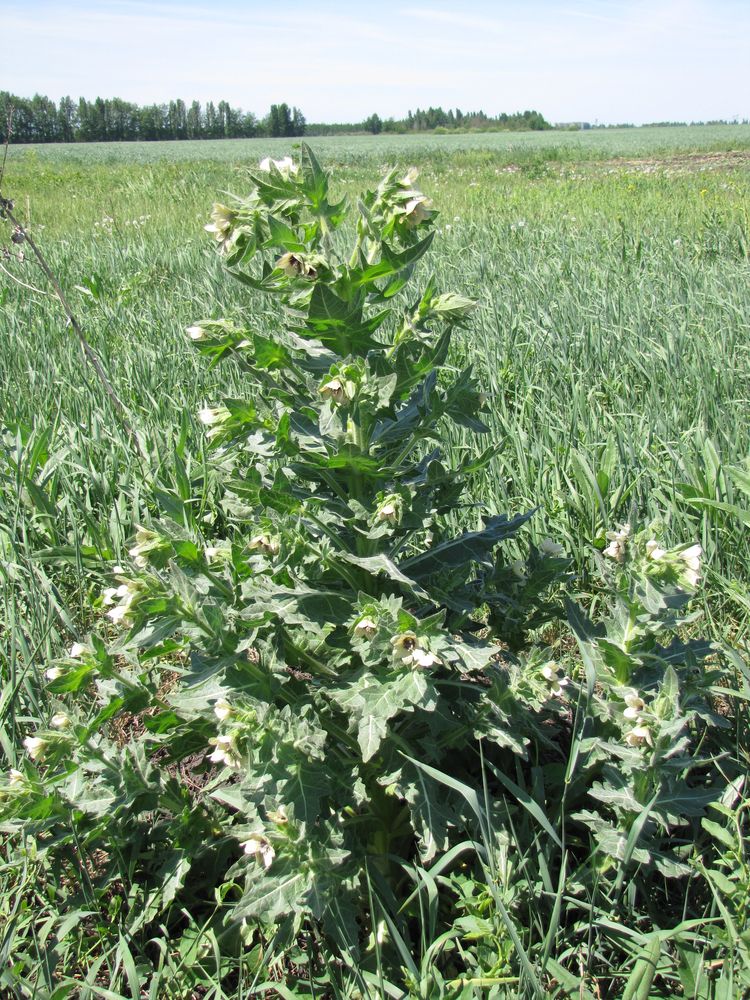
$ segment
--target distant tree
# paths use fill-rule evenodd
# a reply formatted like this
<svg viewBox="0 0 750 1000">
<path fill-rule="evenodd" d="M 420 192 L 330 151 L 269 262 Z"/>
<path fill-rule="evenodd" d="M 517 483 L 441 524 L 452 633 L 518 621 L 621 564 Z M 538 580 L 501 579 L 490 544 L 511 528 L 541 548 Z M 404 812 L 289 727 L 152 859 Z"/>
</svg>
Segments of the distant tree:
<svg viewBox="0 0 750 1000">
<path fill-rule="evenodd" d="M 58 116 L 61 142 L 73 142 L 77 126 L 77 110 L 75 104 L 70 96 L 65 96 L 60 99 L 58 106 Z"/>
<path fill-rule="evenodd" d="M 372 113 L 363 123 L 364 129 L 375 135 L 380 134 L 383 129 L 383 122 L 377 113 Z"/>
<path fill-rule="evenodd" d="M 299 108 L 293 106 L 292 111 L 292 135 L 301 137 L 305 135 L 306 127 L 306 120 Z"/>
<path fill-rule="evenodd" d="M 61 98 L 58 106 L 50 98 L 37 94 L 29 100 L 0 90 L 0 141 L 7 118 L 7 108 L 14 107 L 13 140 L 18 143 L 61 141 L 104 141 L 251 137 L 259 135 L 288 138 L 309 135 L 335 135 L 350 134 L 363 128 L 373 134 L 443 130 L 456 128 L 491 130 L 540 130 L 552 127 L 539 112 L 530 110 L 491 117 L 482 110 L 464 112 L 457 108 L 446 111 L 440 106 L 408 111 L 406 118 L 382 120 L 376 112 L 360 123 L 307 123 L 301 109 L 284 103 L 274 104 L 261 122 L 252 113 L 233 108 L 224 99 L 217 104 L 208 101 L 204 111 L 196 100 L 188 107 L 182 99 L 175 99 L 164 105 L 140 106 L 117 98 L 87 100 L 81 97 L 77 104 L 68 96 Z M 576 123 L 583 128 L 589 127 L 588 123 Z"/>
<path fill-rule="evenodd" d="M 197 139 L 202 137 L 202 121 L 201 106 L 199 102 L 193 101 L 186 113 L 186 133 L 188 139 Z"/>
<path fill-rule="evenodd" d="M 140 108 L 139 114 L 140 128 L 140 138 L 146 140 L 152 141 L 161 139 L 168 136 L 168 108 L 162 105 L 154 105 Z"/>
<path fill-rule="evenodd" d="M 31 123 L 34 141 L 41 142 L 56 141 L 60 136 L 59 121 L 56 104 L 48 98 L 36 93 L 31 101 L 30 106 Z"/>
<path fill-rule="evenodd" d="M 177 139 L 187 139 L 187 110 L 184 101 L 179 100 L 169 102 L 168 113 L 168 127 L 170 138 Z"/>
<path fill-rule="evenodd" d="M 293 126 L 292 115 L 288 105 L 286 103 L 282 103 L 279 107 L 279 113 L 280 136 L 289 137 L 294 135 Z"/>
<path fill-rule="evenodd" d="M 204 136 L 211 138 L 218 137 L 220 127 L 216 108 L 210 100 L 206 106 L 205 112 L 204 129 Z"/>
<path fill-rule="evenodd" d="M 294 123 L 291 111 L 286 103 L 272 105 L 266 120 L 266 126 L 265 130 L 268 135 L 272 137 L 287 137 L 295 135 L 294 128 Z"/>
<path fill-rule="evenodd" d="M 253 113 L 249 112 L 242 115 L 241 128 L 241 135 L 246 138 L 250 138 L 255 137 L 258 133 L 258 128 L 259 124 L 256 117 Z"/>
</svg>

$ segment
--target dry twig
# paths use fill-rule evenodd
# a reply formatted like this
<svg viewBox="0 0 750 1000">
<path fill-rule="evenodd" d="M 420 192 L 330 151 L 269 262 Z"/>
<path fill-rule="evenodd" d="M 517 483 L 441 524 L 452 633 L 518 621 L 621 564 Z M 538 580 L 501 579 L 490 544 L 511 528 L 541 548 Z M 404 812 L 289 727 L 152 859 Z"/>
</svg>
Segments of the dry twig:
<svg viewBox="0 0 750 1000">
<path fill-rule="evenodd" d="M 60 284 L 41 251 L 30 234 L 13 213 L 14 205 L 13 201 L 2 196 L 2 184 L 12 128 L 12 107 L 8 115 L 3 163 L 0 169 L 0 219 L 7 219 L 13 227 L 11 239 L 15 245 L 27 244 L 52 287 L 60 303 L 70 325 L 78 339 L 86 359 L 94 370 L 117 413 L 122 426 L 131 439 L 133 446 L 143 460 L 147 457 L 130 422 L 126 408 L 116 392 L 106 373 L 98 355 L 89 343 L 65 296 Z"/>
</svg>

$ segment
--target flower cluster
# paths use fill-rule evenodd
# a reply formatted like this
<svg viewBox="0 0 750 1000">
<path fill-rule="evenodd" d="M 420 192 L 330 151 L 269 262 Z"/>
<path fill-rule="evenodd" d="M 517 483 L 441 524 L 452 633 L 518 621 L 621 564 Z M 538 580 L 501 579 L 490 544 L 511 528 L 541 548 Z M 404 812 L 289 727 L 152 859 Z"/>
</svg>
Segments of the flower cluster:
<svg viewBox="0 0 750 1000">
<path fill-rule="evenodd" d="M 214 203 L 211 215 L 212 221 L 203 228 L 213 234 L 215 239 L 219 245 L 219 249 L 222 253 L 226 253 L 232 244 L 232 230 L 237 217 L 235 212 L 226 206 L 220 203 Z"/>
<path fill-rule="evenodd" d="M 653 747 L 653 740 L 650 729 L 641 716 L 646 708 L 645 702 L 636 691 L 631 690 L 625 693 L 624 699 L 626 706 L 623 712 L 624 718 L 635 723 L 633 727 L 625 734 L 624 740 L 629 746 L 636 747 L 646 744 Z"/>
<path fill-rule="evenodd" d="M 619 563 L 623 562 L 625 558 L 626 547 L 630 536 L 630 525 L 621 525 L 619 530 L 615 532 L 608 532 L 606 537 L 609 541 L 609 545 L 603 550 L 603 554 L 607 557 L 614 560 Z"/>
<path fill-rule="evenodd" d="M 221 734 L 208 740 L 209 744 L 214 748 L 208 759 L 214 763 L 222 764 L 237 771 L 241 766 L 241 761 L 236 743 L 236 738 L 234 733 L 229 734 Z"/>
<path fill-rule="evenodd" d="M 146 568 L 155 555 L 167 553 L 171 548 L 170 543 L 161 536 L 154 532 L 137 525 L 135 545 L 129 549 L 128 553 L 138 568 Z"/>
<path fill-rule="evenodd" d="M 694 589 L 698 582 L 700 575 L 702 551 L 701 545 L 696 543 L 676 553 L 679 568 L 681 572 L 681 577 L 690 589 Z"/>
<path fill-rule="evenodd" d="M 542 666 L 541 673 L 549 688 L 549 693 L 554 697 L 563 697 L 565 693 L 564 689 L 569 683 L 569 678 L 562 673 L 558 665 L 552 661 Z"/>
<path fill-rule="evenodd" d="M 111 609 L 106 613 L 113 623 L 121 624 L 127 621 L 136 602 L 143 590 L 143 585 L 138 580 L 127 581 L 115 588 L 105 588 L 102 597 L 103 604 Z"/>
<path fill-rule="evenodd" d="M 270 557 L 277 555 L 280 548 L 280 544 L 278 538 L 265 534 L 260 534 L 251 538 L 248 544 L 248 548 L 252 551 L 256 551 Z"/>
<path fill-rule="evenodd" d="M 314 263 L 301 254 L 297 253 L 287 252 L 278 259 L 275 264 L 275 269 L 282 271 L 288 278 L 301 278 L 309 280 L 314 280 L 318 275 L 318 271 Z"/>
</svg>

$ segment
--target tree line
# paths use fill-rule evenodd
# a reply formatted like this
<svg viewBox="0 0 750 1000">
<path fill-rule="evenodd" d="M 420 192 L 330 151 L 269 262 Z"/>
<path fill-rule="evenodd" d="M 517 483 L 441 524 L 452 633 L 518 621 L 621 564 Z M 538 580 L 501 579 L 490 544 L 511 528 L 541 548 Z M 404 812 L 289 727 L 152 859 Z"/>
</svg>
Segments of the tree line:
<svg viewBox="0 0 750 1000">
<path fill-rule="evenodd" d="M 285 103 L 274 104 L 264 118 L 231 106 L 227 101 L 188 104 L 180 98 L 164 104 L 140 105 L 117 98 L 73 99 L 67 95 L 57 102 L 39 94 L 27 99 L 0 90 L 0 142 L 5 142 L 9 112 L 12 108 L 12 140 L 18 143 L 136 141 L 269 137 L 292 137 L 305 135 L 350 134 L 364 131 L 374 134 L 453 130 L 540 130 L 552 127 L 538 111 L 528 111 L 490 116 L 481 111 L 464 112 L 457 108 L 446 111 L 442 107 L 412 110 L 402 119 L 388 118 L 384 120 L 376 113 L 357 123 L 308 123 L 300 110 Z"/>
<path fill-rule="evenodd" d="M 179 99 L 168 103 L 141 106 L 118 98 L 106 99 L 99 97 L 92 101 L 81 98 L 75 101 L 67 95 L 57 102 L 39 94 L 27 99 L 0 90 L 0 141 L 5 141 L 9 114 L 12 108 L 12 140 L 19 143 L 115 141 L 245 138 L 260 136 L 285 137 L 305 135 L 306 123 L 301 111 L 284 103 L 272 105 L 268 114 L 260 120 L 252 113 L 233 108 L 225 101 L 209 102 L 202 106 L 197 100 L 189 104 Z"/>
<path fill-rule="evenodd" d="M 391 118 L 383 119 L 375 112 L 358 125 L 347 123 L 317 123 L 308 125 L 308 135 L 345 134 L 357 131 L 369 132 L 373 134 L 388 133 L 404 134 L 412 132 L 434 131 L 501 130 L 521 131 L 549 129 L 553 127 L 539 112 L 531 110 L 510 114 L 502 113 L 495 116 L 488 115 L 482 110 L 465 112 L 458 108 L 445 110 L 441 107 L 431 107 L 425 110 L 417 108 L 414 112 L 410 110 L 405 118 L 399 119 Z"/>
</svg>

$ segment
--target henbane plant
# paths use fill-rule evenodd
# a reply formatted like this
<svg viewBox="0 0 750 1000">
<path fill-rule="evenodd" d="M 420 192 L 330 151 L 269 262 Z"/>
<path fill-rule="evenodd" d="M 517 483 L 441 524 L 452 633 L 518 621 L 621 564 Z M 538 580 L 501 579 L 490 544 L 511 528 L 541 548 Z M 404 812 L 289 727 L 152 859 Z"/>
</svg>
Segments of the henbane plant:
<svg viewBox="0 0 750 1000">
<path fill-rule="evenodd" d="M 452 335 L 471 313 L 473 302 L 453 292 L 439 292 L 432 280 L 406 298 L 415 267 L 432 243 L 433 207 L 415 186 L 416 174 L 391 172 L 358 202 L 353 232 L 345 203 L 330 201 L 328 177 L 306 146 L 300 163 L 266 161 L 253 176 L 250 196 L 214 207 L 210 229 L 233 275 L 251 290 L 273 298 L 279 321 L 275 337 L 255 332 L 251 320 L 200 319 L 187 336 L 212 364 L 232 357 L 246 372 L 247 394 L 207 406 L 199 413 L 214 450 L 222 506 L 208 526 L 186 506 L 182 523 L 161 520 L 139 530 L 131 552 L 132 571 L 120 566 L 101 603 L 112 624 L 129 627 L 127 637 L 109 648 L 100 640 L 74 646 L 72 660 L 48 675 L 52 692 L 107 692 L 110 705 L 85 727 L 75 721 L 29 748 L 38 761 L 66 754 L 73 739 L 86 743 L 98 790 L 81 810 L 103 819 L 115 800 L 112 767 L 138 781 L 162 819 L 150 831 L 154 843 L 171 843 L 169 859 L 159 865 L 182 883 L 195 857 L 211 853 L 212 883 L 222 883 L 234 919 L 321 918 L 332 931 L 357 924 L 340 918 L 348 906 L 355 915 L 368 858 L 386 879 L 392 859 L 417 850 L 427 862 L 469 825 L 461 799 L 450 801 L 420 773 L 420 762 L 468 776 L 476 772 L 478 737 L 523 752 L 522 715 L 497 668 L 499 607 L 507 606 L 515 642 L 525 622 L 513 595 L 529 584 L 527 569 L 497 557 L 499 544 L 515 534 L 530 515 L 478 517 L 465 497 L 473 476 L 492 458 L 493 447 L 448 466 L 439 444 L 445 421 L 484 434 L 483 397 L 470 370 L 454 373 L 446 363 Z M 128 745 L 121 761 L 114 747 L 99 751 L 107 720 L 123 712 L 142 714 L 147 741 Z M 189 797 L 173 777 L 179 762 L 197 757 L 201 791 Z M 535 566 L 545 583 L 565 562 L 539 552 Z M 455 529 L 462 509 L 470 530 Z M 124 823 L 123 846 L 133 827 Z"/>
<path fill-rule="evenodd" d="M 410 173 L 391 172 L 352 208 L 331 198 L 328 175 L 304 145 L 300 162 L 267 160 L 251 174 L 251 194 L 214 207 L 209 227 L 227 266 L 253 299 L 226 318 L 203 318 L 187 329 L 187 339 L 212 365 L 225 360 L 242 368 L 246 386 L 241 398 L 214 399 L 198 414 L 210 443 L 217 504 L 209 513 L 183 501 L 138 530 L 126 566 L 116 566 L 98 604 L 104 636 L 76 642 L 65 659 L 45 670 L 53 702 L 49 728 L 26 736 L 29 764 L 14 768 L 2 793 L 8 828 L 49 836 L 70 865 L 80 852 L 105 851 L 113 883 L 127 873 L 126 929 L 131 936 L 168 917 L 171 903 L 205 912 L 215 906 L 222 928 L 240 930 L 247 922 L 278 926 L 279 941 L 291 942 L 306 923 L 321 928 L 351 955 L 366 945 L 371 891 L 391 903 L 402 896 L 405 859 L 428 865 L 460 841 L 476 841 L 476 812 L 458 788 L 480 788 L 487 772 L 498 777 L 528 757 L 560 784 L 562 743 L 575 737 L 580 766 L 549 807 L 549 824 L 574 823 L 581 862 L 598 878 L 617 865 L 618 893 L 631 860 L 674 878 L 689 873 L 687 852 L 671 856 L 664 831 L 698 817 L 715 793 L 694 794 L 688 746 L 700 723 L 723 724 L 705 707 L 711 678 L 694 669 L 712 650 L 706 643 L 662 643 L 661 634 L 687 621 L 679 613 L 697 583 L 700 556 L 695 548 L 667 551 L 654 539 L 621 529 L 607 546 L 612 617 L 601 627 L 568 604 L 583 663 L 553 658 L 536 631 L 558 611 L 546 592 L 567 570 L 560 546 L 548 540 L 521 560 L 506 547 L 532 513 L 482 515 L 472 499 L 472 478 L 492 460 L 497 444 L 451 463 L 440 446 L 448 422 L 485 435 L 485 399 L 470 370 L 455 371 L 448 361 L 452 335 L 469 320 L 473 302 L 428 280 L 413 292 L 417 265 L 431 247 L 435 212 Z M 481 828 L 486 851 L 512 828 L 510 809 L 487 806 L 498 829 Z M 254 329 L 253 313 L 266 298 L 277 320 L 273 335 Z M 566 868 L 556 833 L 545 846 L 549 870 Z"/>
</svg>

